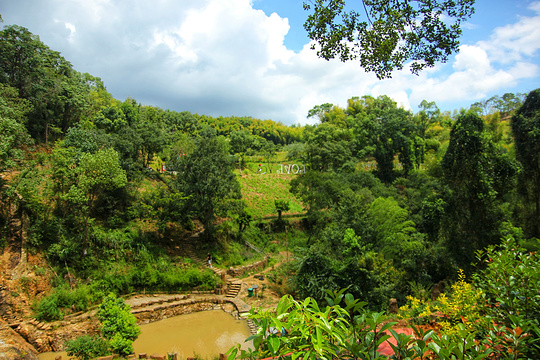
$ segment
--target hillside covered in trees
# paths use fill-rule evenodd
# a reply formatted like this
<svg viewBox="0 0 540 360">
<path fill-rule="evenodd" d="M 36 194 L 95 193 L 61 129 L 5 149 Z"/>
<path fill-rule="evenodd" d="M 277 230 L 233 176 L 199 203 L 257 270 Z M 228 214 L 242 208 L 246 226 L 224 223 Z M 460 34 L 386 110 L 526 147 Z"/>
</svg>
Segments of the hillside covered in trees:
<svg viewBox="0 0 540 360">
<path fill-rule="evenodd" d="M 256 257 L 243 242 L 254 244 L 272 256 L 287 249 L 294 257 L 271 274 L 276 291 L 299 301 L 311 297 L 315 304 L 324 304 L 330 293 L 346 289 L 352 298 L 367 302 L 366 310 L 387 311 L 390 299 L 396 299 L 400 306 L 418 307 L 418 301 L 428 303 L 435 284 L 451 294 L 453 285 L 476 277 L 478 289 L 483 285 L 484 302 L 511 309 L 514 327 L 528 328 L 532 339 L 538 340 L 540 270 L 534 252 L 540 249 L 540 88 L 527 94 L 504 94 L 450 113 L 440 111 L 434 102 L 423 101 L 417 114 L 399 107 L 387 96 L 350 97 L 345 108 L 326 103 L 316 106 L 306 115 L 319 119 L 316 125 L 294 126 L 248 117 L 218 117 L 172 111 L 138 103 L 136 99 L 115 100 L 98 77 L 77 72 L 69 62 L 22 26 L 5 26 L 0 34 L 0 247 L 39 259 L 33 271 L 51 284 L 48 294 L 31 294 L 34 316 L 43 321 L 58 320 L 70 312 L 85 310 L 111 292 L 120 295 L 137 292 L 213 289 L 219 280 L 209 271 L 183 261 L 183 254 L 173 249 L 171 242 L 203 229 L 197 248 L 200 254 L 212 253 L 216 266 L 235 266 Z M 530 282 L 504 286 L 513 299 L 506 303 L 496 294 L 504 277 L 524 259 L 519 256 L 534 257 L 520 276 Z M 270 211 L 258 211 L 251 197 L 266 198 Z M 502 249 L 498 259 L 479 256 L 482 252 L 493 253 Z M 508 257 L 496 270 L 489 264 Z M 519 245 L 524 254 L 508 256 Z M 529 354 L 538 355 L 538 345 L 531 345 Z M 509 320 L 504 311 L 496 320 Z M 451 325 L 462 322 L 457 315 Z"/>
</svg>

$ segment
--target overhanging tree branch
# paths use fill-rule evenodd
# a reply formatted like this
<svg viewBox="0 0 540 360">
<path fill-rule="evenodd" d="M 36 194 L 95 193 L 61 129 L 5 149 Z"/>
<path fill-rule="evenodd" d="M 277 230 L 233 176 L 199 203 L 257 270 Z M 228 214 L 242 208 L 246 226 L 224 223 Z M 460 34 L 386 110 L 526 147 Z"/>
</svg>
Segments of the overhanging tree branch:
<svg viewBox="0 0 540 360">
<path fill-rule="evenodd" d="M 311 12 L 304 24 L 309 36 L 314 42 L 311 49 L 317 49 L 317 55 L 327 60 L 338 58 L 342 61 L 359 60 L 362 67 L 369 72 L 373 72 L 381 79 L 391 77 L 392 71 L 401 69 L 408 64 L 412 73 L 417 74 L 425 68 L 434 66 L 437 61 L 446 62 L 450 55 L 459 51 L 459 40 L 462 22 L 467 20 L 474 12 L 473 4 L 475 0 L 426 0 L 422 1 L 408 0 L 361 0 L 367 21 L 362 21 L 363 15 L 353 10 L 346 10 L 346 0 L 311 0 L 304 3 L 304 9 Z"/>
</svg>

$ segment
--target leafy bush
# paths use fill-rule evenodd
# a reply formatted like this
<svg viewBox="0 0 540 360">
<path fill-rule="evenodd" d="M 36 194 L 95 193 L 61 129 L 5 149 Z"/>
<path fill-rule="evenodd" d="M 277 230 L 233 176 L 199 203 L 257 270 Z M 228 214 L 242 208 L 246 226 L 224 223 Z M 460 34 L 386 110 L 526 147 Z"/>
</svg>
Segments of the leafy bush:
<svg viewBox="0 0 540 360">
<path fill-rule="evenodd" d="M 141 266 L 135 267 L 129 275 L 129 279 L 127 279 L 130 283 L 131 286 L 137 289 L 148 289 L 155 288 L 158 283 L 158 271 L 154 268 L 148 263 Z"/>
<path fill-rule="evenodd" d="M 430 319 L 434 312 L 434 308 L 431 303 L 422 299 L 417 298 L 414 296 L 408 295 L 410 296 L 406 296 L 407 301 L 406 305 L 400 307 L 399 317 L 405 319 L 409 319 L 410 322 L 417 325 L 425 324 L 429 323 Z"/>
<path fill-rule="evenodd" d="M 97 304 L 105 294 L 112 293 L 119 295 L 127 294 L 137 291 L 160 291 L 175 292 L 192 290 L 196 288 L 200 290 L 210 290 L 215 288 L 218 280 L 210 269 L 202 270 L 196 267 L 190 267 L 184 268 L 176 267 L 164 259 L 159 260 L 143 263 L 139 266 L 130 266 L 124 263 L 115 264 L 114 268 L 101 270 L 102 274 L 95 273 L 96 278 L 89 284 L 84 284 L 72 289 L 64 283 L 60 284 L 51 294 L 44 298 L 35 306 L 36 318 L 42 321 L 53 321 L 62 319 L 64 315 L 71 312 L 86 311 L 90 305 Z"/>
<path fill-rule="evenodd" d="M 400 308 L 400 317 L 409 319 L 416 324 L 425 324 L 430 322 L 436 317 L 443 333 L 449 335 L 454 335 L 466 331 L 470 334 L 482 333 L 486 333 L 490 324 L 484 320 L 485 301 L 483 301 L 483 292 L 470 283 L 466 282 L 464 272 L 460 269 L 458 272 L 458 281 L 452 285 L 451 290 L 448 294 L 442 294 L 434 302 L 426 298 L 420 299 L 413 296 L 407 296 L 407 304 Z"/>
<path fill-rule="evenodd" d="M 437 301 L 422 300 L 412 297 L 406 297 L 409 301 L 407 305 L 401 308 L 401 316 L 407 318 L 411 317 L 414 323 L 423 323 L 435 315 L 439 321 L 440 330 L 443 334 L 440 339 L 446 347 L 455 348 L 460 339 L 472 339 L 483 343 L 486 349 L 491 349 L 494 358 L 516 359 L 527 358 L 538 358 L 540 354 L 539 340 L 540 298 L 537 291 L 540 287 L 540 262 L 537 253 L 528 253 L 519 248 L 514 240 L 506 240 L 498 247 L 492 246 L 479 253 L 479 258 L 486 268 L 473 275 L 473 284 L 466 282 L 462 270 L 459 274 L 459 279 L 452 287 L 451 294 L 441 295 Z"/>
<path fill-rule="evenodd" d="M 471 333 L 480 332 L 485 332 L 489 325 L 486 321 L 483 313 L 486 304 L 483 300 L 483 291 L 470 284 L 465 281 L 465 276 L 461 268 L 458 275 L 459 280 L 452 285 L 451 297 L 442 293 L 438 299 L 438 305 L 434 308 L 440 312 L 445 320 L 441 322 L 442 331 L 446 333 L 454 333 L 463 328 L 467 330 Z M 463 327 L 455 326 L 458 324 L 463 324 Z"/>
<path fill-rule="evenodd" d="M 83 311 L 87 310 L 89 306 L 97 300 L 88 285 L 82 285 L 74 289 L 70 289 L 67 285 L 63 284 L 56 288 L 52 293 L 41 300 L 36 307 L 36 318 L 43 321 L 53 321 L 62 319 L 63 315 L 69 311 Z"/>
<path fill-rule="evenodd" d="M 72 290 L 72 289 L 65 287 L 60 288 L 55 291 L 55 295 L 58 300 L 58 307 L 71 308 L 76 311 L 85 311 L 92 302 L 94 300 L 91 296 L 89 287 L 85 285 L 82 285 Z"/>
<path fill-rule="evenodd" d="M 74 356 L 80 360 L 88 360 L 93 359 L 97 357 L 104 356 L 110 354 L 108 342 L 104 339 L 98 336 L 92 336 L 84 335 L 75 339 L 66 341 L 65 345 L 65 349 L 69 357 L 70 356 Z"/>
<path fill-rule="evenodd" d="M 140 329 L 137 325 L 135 316 L 130 312 L 131 308 L 125 302 L 122 298 L 118 298 L 113 294 L 109 294 L 103 301 L 99 308 L 97 315 L 102 325 L 101 333 L 104 338 L 109 340 L 109 344 L 112 351 L 121 355 L 130 355 L 133 351 L 132 343 L 140 335 Z"/>
<path fill-rule="evenodd" d="M 196 268 L 182 269 L 178 268 L 176 269 L 172 269 L 166 272 L 158 273 L 158 279 L 159 289 L 168 291 L 173 290 L 177 291 L 188 290 L 195 288 L 202 290 L 208 290 L 212 289 L 216 286 L 217 282 L 216 278 L 211 270 L 202 271 Z"/>
<path fill-rule="evenodd" d="M 515 323 L 508 327 L 502 326 L 490 326 L 490 331 L 484 339 L 478 339 L 462 324 L 458 324 L 452 334 L 438 334 L 433 330 L 424 330 L 411 326 L 415 335 L 405 335 L 391 328 L 398 323 L 384 321 L 384 316 L 380 313 L 370 311 L 365 309 L 366 302 L 360 302 L 344 289 L 334 293 L 327 292 L 328 307 L 322 307 L 311 297 L 299 302 L 290 296 L 284 296 L 274 310 L 252 309 L 249 316 L 261 329 L 246 340 L 253 340 L 254 349 L 241 350 L 239 344 L 228 351 L 228 359 L 233 360 L 239 357 L 243 359 L 277 358 L 310 359 L 362 359 L 366 360 L 395 359 L 404 359 L 477 360 L 486 358 L 493 359 L 525 359 L 530 343 L 529 334 Z M 381 345 L 393 336 L 395 342 L 389 343 L 391 354 L 381 352 Z"/>
<path fill-rule="evenodd" d="M 485 299 L 491 305 L 489 313 L 500 321 L 507 322 L 508 316 L 514 314 L 518 314 L 526 319 L 540 321 L 540 297 L 538 289 L 540 289 L 540 257 L 538 253 L 529 253 L 520 248 L 514 240 L 510 239 L 502 243 L 499 248 L 492 246 L 479 253 L 481 259 L 487 267 L 478 273 L 473 278 L 478 287 L 482 288 L 485 293 Z"/>
<path fill-rule="evenodd" d="M 512 238 L 502 242 L 500 247 L 490 246 L 484 251 L 479 252 L 479 258 L 487 267 L 473 276 L 474 281 L 477 287 L 481 288 L 484 294 L 484 298 L 487 303 L 486 314 L 495 322 L 511 328 L 519 328 L 518 332 L 524 332 L 527 327 L 530 333 L 531 344 L 526 353 L 530 356 L 539 358 L 540 354 L 540 255 L 536 252 L 528 252 L 519 247 Z"/>
<path fill-rule="evenodd" d="M 36 318 L 41 321 L 53 321 L 62 319 L 63 315 L 59 308 L 57 301 L 57 298 L 53 296 L 49 296 L 42 299 L 38 304 L 36 310 Z"/>
</svg>

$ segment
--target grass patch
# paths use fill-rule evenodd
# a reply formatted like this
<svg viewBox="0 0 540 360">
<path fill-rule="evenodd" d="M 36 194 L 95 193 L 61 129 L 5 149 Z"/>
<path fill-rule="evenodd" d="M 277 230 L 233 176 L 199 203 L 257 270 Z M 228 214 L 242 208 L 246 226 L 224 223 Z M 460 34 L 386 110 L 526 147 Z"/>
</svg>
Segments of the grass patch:
<svg viewBox="0 0 540 360">
<path fill-rule="evenodd" d="M 239 181 L 242 191 L 243 198 L 247 205 L 248 211 L 255 217 L 275 216 L 277 213 L 275 209 L 274 200 L 278 199 L 289 200 L 290 204 L 290 209 L 286 214 L 290 214 L 303 213 L 303 207 L 301 201 L 296 198 L 290 192 L 290 181 L 298 175 L 288 174 L 245 174 L 239 177 Z"/>
</svg>

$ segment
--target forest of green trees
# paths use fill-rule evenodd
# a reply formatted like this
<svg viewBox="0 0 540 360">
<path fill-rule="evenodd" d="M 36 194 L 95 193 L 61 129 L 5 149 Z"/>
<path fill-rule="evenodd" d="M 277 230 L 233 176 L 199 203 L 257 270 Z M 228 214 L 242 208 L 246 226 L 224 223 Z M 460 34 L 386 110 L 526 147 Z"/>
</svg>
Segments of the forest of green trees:
<svg viewBox="0 0 540 360">
<path fill-rule="evenodd" d="M 299 313 L 313 313 L 330 299 L 333 311 L 347 310 L 338 316 L 351 317 L 362 308 L 371 311 L 387 310 L 390 299 L 396 299 L 401 306 L 427 306 L 433 284 L 445 284 L 451 298 L 453 284 L 473 284 L 482 294 L 486 307 L 473 310 L 511 327 L 528 330 L 527 349 L 519 351 L 533 358 L 539 354 L 540 270 L 536 251 L 540 249 L 540 88 L 527 94 L 509 93 L 472 104 L 469 109 L 441 112 L 434 102 L 422 101 L 416 114 L 399 107 L 387 96 L 350 97 L 346 108 L 327 103 L 316 106 L 306 115 L 318 120 L 315 125 L 291 126 L 249 117 L 217 117 L 181 112 L 141 104 L 131 98 L 117 101 L 98 77 L 77 72 L 62 56 L 20 25 L 6 26 L 0 31 L 0 245 L 4 250 L 15 244 L 40 254 L 55 273 L 53 292 L 35 302 L 35 316 L 43 321 L 60 319 L 69 309 L 84 310 L 110 293 L 121 295 L 139 291 L 182 291 L 197 288 L 212 289 L 218 280 L 211 271 L 199 271 L 195 266 L 172 266 L 178 260 L 166 253 L 168 238 L 196 229 L 199 222 L 204 228 L 199 250 L 212 252 L 218 263 L 243 251 L 243 239 L 258 245 L 270 253 L 280 250 L 269 239 L 290 239 L 294 260 L 277 269 L 275 278 L 285 279 L 281 288 L 285 297 L 279 312 L 296 306 L 287 321 L 292 321 Z M 242 173 L 257 173 L 250 162 L 276 163 L 278 155 L 305 166 L 306 172 L 293 177 L 289 192 L 305 206 L 299 221 L 281 216 L 290 208 L 286 199 L 275 199 L 279 219 L 254 217 L 241 192 Z M 284 354 L 300 344 L 269 342 L 266 355 Z M 347 288 L 347 307 L 336 310 L 341 298 L 328 298 Z M 335 352 L 333 345 L 314 347 L 313 356 Z M 15 217 L 22 223 L 20 231 L 10 225 Z M 71 277 L 78 279 L 76 287 L 69 282 Z M 453 325 L 464 317 L 456 316 Z M 362 306 L 354 298 L 368 303 Z"/>
</svg>

